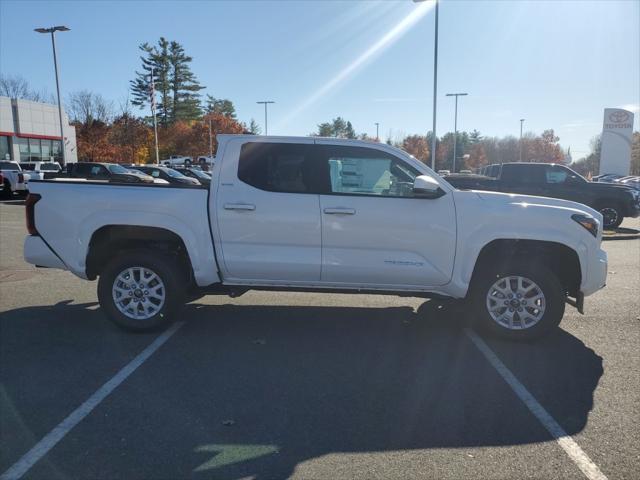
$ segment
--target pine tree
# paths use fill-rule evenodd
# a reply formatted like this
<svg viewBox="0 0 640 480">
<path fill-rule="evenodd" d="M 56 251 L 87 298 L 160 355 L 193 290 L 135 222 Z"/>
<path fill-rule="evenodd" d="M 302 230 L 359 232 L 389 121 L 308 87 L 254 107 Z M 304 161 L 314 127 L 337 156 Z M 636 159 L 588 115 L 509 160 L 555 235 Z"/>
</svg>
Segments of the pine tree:
<svg viewBox="0 0 640 480">
<path fill-rule="evenodd" d="M 165 127 L 177 120 L 193 120 L 201 116 L 199 91 L 205 87 L 200 85 L 190 67 L 191 57 L 186 55 L 182 46 L 178 43 L 161 37 L 156 47 L 144 42 L 139 47 L 143 54 L 140 58 L 142 63 L 142 71 L 136 71 L 136 78 L 130 82 L 132 97 L 132 104 L 141 108 L 150 105 L 151 79 L 151 70 L 154 72 L 155 89 L 160 98 L 156 105 L 160 124 Z"/>
<path fill-rule="evenodd" d="M 190 68 L 191 57 L 186 54 L 183 47 L 179 43 L 172 41 L 169 46 L 169 52 L 168 59 L 170 66 L 170 75 L 169 80 L 173 99 L 172 120 L 192 120 L 201 117 L 202 113 L 200 106 L 200 95 L 198 92 L 204 88 L 199 83 L 195 75 Z"/>
<path fill-rule="evenodd" d="M 218 99 L 208 94 L 206 96 L 206 106 L 205 108 L 207 113 L 217 113 L 225 116 L 232 119 L 236 119 L 236 115 L 235 108 L 231 100 L 225 99 Z"/>
<path fill-rule="evenodd" d="M 249 125 L 248 130 L 249 132 L 253 134 L 258 135 L 261 133 L 261 129 L 257 122 L 252 118 Z"/>
<path fill-rule="evenodd" d="M 144 53 L 140 58 L 142 62 L 142 72 L 136 71 L 136 78 L 130 82 L 132 97 L 131 104 L 142 108 L 150 104 L 151 84 L 151 70 L 154 74 L 155 89 L 161 100 L 157 103 L 157 111 L 161 126 L 167 126 L 173 118 L 171 109 L 173 104 L 170 91 L 168 51 L 169 43 L 164 37 L 161 37 L 156 48 L 145 42 L 138 47 Z"/>
</svg>

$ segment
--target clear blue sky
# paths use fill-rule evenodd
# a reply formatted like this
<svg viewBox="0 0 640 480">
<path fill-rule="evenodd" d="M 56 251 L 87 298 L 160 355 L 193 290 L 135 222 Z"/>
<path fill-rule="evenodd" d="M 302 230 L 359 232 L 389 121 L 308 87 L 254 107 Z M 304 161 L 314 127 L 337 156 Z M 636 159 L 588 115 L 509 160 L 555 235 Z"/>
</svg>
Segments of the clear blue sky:
<svg viewBox="0 0 640 480">
<path fill-rule="evenodd" d="M 137 45 L 145 41 L 154 42 L 161 36 L 180 42 L 194 59 L 192 66 L 207 93 L 234 101 L 240 120 L 263 122 L 263 110 L 255 101 L 269 99 L 278 102 L 270 108 L 269 134 L 305 135 L 315 130 L 317 124 L 339 115 L 351 121 L 357 131 L 375 135 L 375 121 L 381 124 L 381 137 L 424 132 L 431 129 L 433 40 L 433 8 L 406 1 L 140 1 L 55 1 L 39 2 L 0 0 L 0 72 L 23 75 L 34 88 L 55 92 L 50 39 L 32 31 L 35 27 L 65 24 L 73 30 L 57 35 L 63 97 L 79 89 L 90 89 L 118 103 L 126 99 L 129 82 L 139 64 Z M 603 108 L 625 106 L 635 111 L 637 130 L 640 99 L 640 2 L 636 0 L 614 1 L 441 1 L 440 10 L 438 134 L 453 130 L 453 100 L 443 95 L 448 92 L 469 92 L 459 103 L 459 130 L 477 129 L 485 135 L 519 135 L 519 118 L 526 117 L 525 130 L 538 133 L 547 128 L 554 128 L 564 148 L 571 147 L 574 159 L 588 153 L 590 139 L 601 131 Z"/>
</svg>

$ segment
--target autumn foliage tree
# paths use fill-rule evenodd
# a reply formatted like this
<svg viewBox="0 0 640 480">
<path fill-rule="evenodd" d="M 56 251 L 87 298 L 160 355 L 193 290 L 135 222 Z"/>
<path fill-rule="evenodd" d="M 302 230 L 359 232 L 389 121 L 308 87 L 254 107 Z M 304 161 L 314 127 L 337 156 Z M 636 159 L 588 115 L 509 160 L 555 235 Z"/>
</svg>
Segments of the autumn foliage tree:
<svg viewBox="0 0 640 480">
<path fill-rule="evenodd" d="M 208 154 L 209 150 L 209 119 L 211 124 L 213 151 L 215 152 L 217 148 L 217 135 L 222 133 L 237 134 L 243 133 L 244 129 L 242 124 L 230 117 L 217 113 L 212 113 L 204 116 L 202 121 L 177 121 L 170 127 L 161 129 L 160 134 L 160 147 L 161 155 L 164 158 L 172 154 L 177 154 L 195 157 L 199 155 Z"/>
<path fill-rule="evenodd" d="M 401 148 L 408 153 L 424 163 L 428 163 L 430 155 L 429 145 L 425 136 L 415 135 L 411 135 L 404 138 L 400 147 Z"/>
</svg>

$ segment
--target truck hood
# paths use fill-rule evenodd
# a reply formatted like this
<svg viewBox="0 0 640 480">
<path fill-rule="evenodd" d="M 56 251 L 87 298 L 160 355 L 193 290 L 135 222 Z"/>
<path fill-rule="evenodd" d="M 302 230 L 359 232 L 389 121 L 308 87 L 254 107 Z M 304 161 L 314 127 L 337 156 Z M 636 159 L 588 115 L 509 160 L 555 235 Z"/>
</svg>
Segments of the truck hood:
<svg viewBox="0 0 640 480">
<path fill-rule="evenodd" d="M 569 210 L 578 213 L 585 213 L 590 215 L 597 219 L 602 223 L 602 215 L 595 210 L 583 204 L 566 200 L 546 197 L 496 192 L 473 191 L 482 201 L 491 202 L 502 205 L 512 205 L 519 208 L 538 207 L 560 209 Z"/>
</svg>

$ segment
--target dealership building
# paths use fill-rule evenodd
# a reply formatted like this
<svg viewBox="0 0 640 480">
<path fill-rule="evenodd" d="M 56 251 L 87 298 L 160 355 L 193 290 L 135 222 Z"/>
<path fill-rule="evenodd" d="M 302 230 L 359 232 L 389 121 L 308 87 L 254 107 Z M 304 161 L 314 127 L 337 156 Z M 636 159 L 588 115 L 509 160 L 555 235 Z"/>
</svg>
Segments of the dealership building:
<svg viewBox="0 0 640 480">
<path fill-rule="evenodd" d="M 62 163 L 62 139 L 60 135 L 60 125 L 57 105 L 48 104 L 19 99 L 14 99 L 0 96 L 0 159 L 22 162 L 31 161 L 48 161 L 52 160 Z M 63 110 L 63 122 L 64 144 L 67 163 L 77 162 L 77 155 L 75 127 L 70 125 L 66 114 Z"/>
</svg>

